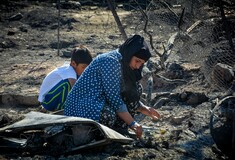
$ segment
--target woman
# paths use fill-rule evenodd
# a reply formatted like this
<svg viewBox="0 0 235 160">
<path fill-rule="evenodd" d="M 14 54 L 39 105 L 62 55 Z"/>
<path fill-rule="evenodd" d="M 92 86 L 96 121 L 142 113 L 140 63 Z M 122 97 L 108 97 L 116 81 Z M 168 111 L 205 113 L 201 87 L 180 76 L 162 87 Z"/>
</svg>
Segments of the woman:
<svg viewBox="0 0 235 160">
<path fill-rule="evenodd" d="M 120 126 L 124 127 L 128 126 L 134 131 L 139 139 L 142 134 L 142 126 L 135 121 L 132 114 L 138 111 L 148 116 L 150 116 L 154 119 L 158 119 L 160 116 L 155 109 L 146 106 L 139 102 L 140 96 L 140 90 L 137 84 L 141 77 L 141 71 L 143 64 L 152 56 L 143 37 L 135 35 L 128 39 L 116 50 L 106 53 L 97 56 L 85 70 L 75 84 L 68 96 L 65 103 L 65 115 L 70 116 L 74 116 L 92 119 L 102 124 L 114 129 Z"/>
</svg>

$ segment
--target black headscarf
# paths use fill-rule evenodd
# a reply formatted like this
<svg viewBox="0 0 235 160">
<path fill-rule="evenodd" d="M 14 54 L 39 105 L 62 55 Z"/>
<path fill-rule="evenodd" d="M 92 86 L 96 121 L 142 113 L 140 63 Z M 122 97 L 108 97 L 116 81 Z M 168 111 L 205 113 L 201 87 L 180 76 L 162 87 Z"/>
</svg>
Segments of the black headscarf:
<svg viewBox="0 0 235 160">
<path fill-rule="evenodd" d="M 122 58 L 121 62 L 122 66 L 122 77 L 121 92 L 121 96 L 129 103 L 137 101 L 140 99 L 137 89 L 137 83 L 142 77 L 141 73 L 142 71 L 143 66 L 138 69 L 132 70 L 129 65 L 130 61 L 133 56 L 135 56 L 142 59 L 146 61 L 151 57 L 151 54 L 147 45 L 145 41 L 144 42 L 144 38 L 139 35 L 134 35 L 126 40 L 119 48 L 119 52 L 121 53 L 123 58 Z"/>
</svg>

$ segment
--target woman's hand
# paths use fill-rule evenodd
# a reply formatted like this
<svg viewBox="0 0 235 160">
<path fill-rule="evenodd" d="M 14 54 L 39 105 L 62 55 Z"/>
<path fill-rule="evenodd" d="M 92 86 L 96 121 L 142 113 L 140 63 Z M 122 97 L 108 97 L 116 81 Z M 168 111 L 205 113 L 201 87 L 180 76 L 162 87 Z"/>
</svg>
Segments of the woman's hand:
<svg viewBox="0 0 235 160">
<path fill-rule="evenodd" d="M 142 106 L 138 108 L 138 111 L 145 115 L 149 116 L 154 120 L 156 120 L 160 118 L 161 117 L 159 113 L 158 114 L 157 110 L 151 107 L 150 107 L 143 105 Z"/>
<path fill-rule="evenodd" d="M 136 122 L 130 127 L 136 134 L 137 138 L 141 138 L 143 132 L 142 127 L 141 125 Z"/>
<path fill-rule="evenodd" d="M 156 120 L 160 118 L 161 117 L 159 113 L 158 113 L 156 109 L 155 111 L 155 109 L 151 107 L 146 107 L 148 108 L 149 116 L 154 120 Z"/>
<path fill-rule="evenodd" d="M 129 127 L 131 129 L 136 133 L 137 138 L 140 138 L 142 135 L 142 126 L 135 121 L 134 120 L 132 116 L 131 116 L 129 112 L 117 112 L 118 115 Z"/>
</svg>

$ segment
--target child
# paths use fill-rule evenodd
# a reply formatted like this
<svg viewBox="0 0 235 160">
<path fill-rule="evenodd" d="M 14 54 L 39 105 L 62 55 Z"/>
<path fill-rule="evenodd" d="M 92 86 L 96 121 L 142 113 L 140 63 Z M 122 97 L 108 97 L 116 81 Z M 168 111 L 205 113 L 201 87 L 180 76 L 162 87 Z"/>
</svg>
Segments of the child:
<svg viewBox="0 0 235 160">
<path fill-rule="evenodd" d="M 55 111 L 63 109 L 65 100 L 66 99 L 68 94 L 78 78 L 89 64 L 92 60 L 92 57 L 90 52 L 89 49 L 84 46 L 80 46 L 76 48 L 75 48 L 73 52 L 72 52 L 70 65 L 64 65 L 55 69 L 48 74 L 43 81 L 42 86 L 41 84 L 38 100 L 41 104 L 42 108 L 41 112 L 51 111 Z"/>
</svg>

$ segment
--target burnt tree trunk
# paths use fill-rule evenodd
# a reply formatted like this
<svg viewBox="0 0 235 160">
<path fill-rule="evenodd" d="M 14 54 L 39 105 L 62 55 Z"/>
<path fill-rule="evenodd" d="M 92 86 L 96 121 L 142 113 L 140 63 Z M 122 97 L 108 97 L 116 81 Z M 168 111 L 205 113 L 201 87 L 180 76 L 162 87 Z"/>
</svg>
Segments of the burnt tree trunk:
<svg viewBox="0 0 235 160">
<path fill-rule="evenodd" d="M 113 4 L 113 1 L 111 0 L 107 0 L 107 2 L 111 11 L 118 26 L 120 32 L 121 32 L 123 40 L 125 41 L 127 39 L 127 35 L 123 27 L 118 15 L 117 14 L 117 13 Z"/>
</svg>

